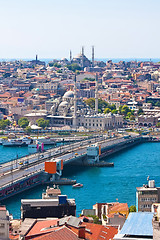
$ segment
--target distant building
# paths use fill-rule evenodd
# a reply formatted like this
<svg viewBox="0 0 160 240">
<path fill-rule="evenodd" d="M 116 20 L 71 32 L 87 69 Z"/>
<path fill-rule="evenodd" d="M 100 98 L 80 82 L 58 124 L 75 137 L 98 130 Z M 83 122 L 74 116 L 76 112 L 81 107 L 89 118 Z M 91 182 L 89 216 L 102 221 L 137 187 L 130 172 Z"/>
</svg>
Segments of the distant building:
<svg viewBox="0 0 160 240">
<path fill-rule="evenodd" d="M 154 180 L 150 180 L 149 179 L 148 184 L 145 185 L 145 184 L 141 187 L 137 187 L 136 198 L 136 208 L 138 212 L 149 212 L 151 211 L 151 207 L 153 203 L 157 203 L 160 202 L 160 187 L 155 187 L 155 182 Z"/>
<path fill-rule="evenodd" d="M 4 240 L 9 240 L 9 215 L 8 211 L 7 211 L 5 206 L 0 206 L 0 238 L 1 240 L 6 239 Z"/>
<path fill-rule="evenodd" d="M 155 126 L 158 122 L 158 116 L 146 115 L 140 115 L 138 118 L 138 126 L 145 127 L 150 127 Z"/>
<path fill-rule="evenodd" d="M 123 119 L 121 115 L 109 113 L 110 114 L 99 114 L 98 111 L 98 79 L 96 78 L 95 102 L 95 110 L 90 108 L 86 103 L 77 97 L 76 76 L 75 78 L 74 87 L 74 91 L 67 91 L 62 98 L 58 98 L 54 99 L 52 103 L 53 103 L 52 107 L 50 109 L 51 114 L 46 117 L 50 119 L 50 125 L 54 127 L 62 127 L 68 125 L 75 128 L 78 127 L 82 126 L 86 128 L 94 131 L 95 130 L 104 130 L 116 128 L 119 128 L 123 126 Z M 47 102 L 47 106 L 48 110 L 51 105 L 50 101 L 48 104 Z"/>
</svg>

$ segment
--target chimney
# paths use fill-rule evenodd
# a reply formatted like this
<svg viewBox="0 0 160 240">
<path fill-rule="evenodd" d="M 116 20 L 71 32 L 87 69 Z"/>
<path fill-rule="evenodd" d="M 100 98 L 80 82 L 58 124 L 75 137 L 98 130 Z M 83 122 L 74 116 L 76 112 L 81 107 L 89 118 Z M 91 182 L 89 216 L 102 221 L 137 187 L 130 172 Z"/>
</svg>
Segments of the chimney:
<svg viewBox="0 0 160 240">
<path fill-rule="evenodd" d="M 78 238 L 83 239 L 85 239 L 85 226 L 79 226 L 78 231 Z"/>
</svg>

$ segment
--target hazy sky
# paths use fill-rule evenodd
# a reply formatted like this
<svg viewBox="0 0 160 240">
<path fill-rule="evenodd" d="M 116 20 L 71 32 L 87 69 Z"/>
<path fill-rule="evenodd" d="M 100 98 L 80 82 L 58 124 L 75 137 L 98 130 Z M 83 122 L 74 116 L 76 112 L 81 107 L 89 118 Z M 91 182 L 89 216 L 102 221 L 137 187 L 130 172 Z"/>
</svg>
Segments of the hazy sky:
<svg viewBox="0 0 160 240">
<path fill-rule="evenodd" d="M 91 55 L 91 46 L 95 45 L 95 53 L 97 58 L 102 58 L 141 57 L 156 58 L 160 57 L 160 0 L 42 0 L 0 0 L 0 58 L 34 58 L 37 53 L 40 58 L 54 58 L 69 57 L 69 50 L 71 49 L 74 56 L 80 52 L 81 46 L 85 46 L 85 53 L 90 59 Z"/>
</svg>

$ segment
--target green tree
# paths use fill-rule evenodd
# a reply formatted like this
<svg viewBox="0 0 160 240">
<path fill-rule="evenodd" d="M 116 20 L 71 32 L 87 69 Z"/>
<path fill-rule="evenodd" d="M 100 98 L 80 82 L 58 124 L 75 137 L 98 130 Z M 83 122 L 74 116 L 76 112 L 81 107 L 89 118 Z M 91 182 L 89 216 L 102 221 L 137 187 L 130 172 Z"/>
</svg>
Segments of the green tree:
<svg viewBox="0 0 160 240">
<path fill-rule="evenodd" d="M 138 115 L 140 115 L 144 114 L 143 110 L 144 109 L 140 108 L 139 109 L 137 112 Z"/>
<path fill-rule="evenodd" d="M 61 65 L 57 63 L 54 63 L 53 65 L 54 67 L 61 68 Z"/>
<path fill-rule="evenodd" d="M 114 109 L 111 111 L 113 114 L 117 114 L 119 112 L 115 109 Z"/>
<path fill-rule="evenodd" d="M 25 117 L 23 117 L 18 120 L 18 125 L 23 128 L 26 128 L 28 126 L 29 122 L 27 118 Z"/>
<path fill-rule="evenodd" d="M 60 70 L 57 70 L 57 73 L 62 73 L 62 70 L 58 69 Z"/>
<path fill-rule="evenodd" d="M 156 125 L 156 127 L 158 127 L 159 129 L 160 125 L 160 123 L 159 121 Z"/>
<path fill-rule="evenodd" d="M 81 68 L 78 64 L 74 63 L 72 64 L 68 64 L 66 67 L 70 70 L 74 72 L 78 71 L 76 70 L 81 70 Z"/>
<path fill-rule="evenodd" d="M 46 120 L 42 118 L 41 118 L 36 121 L 38 124 L 38 126 L 43 128 L 43 129 L 49 126 L 49 120 Z"/>
<path fill-rule="evenodd" d="M 1 119 L 3 120 L 0 120 L 0 129 L 4 130 L 7 126 L 9 126 L 11 122 L 7 119 L 5 120 Z"/>
<path fill-rule="evenodd" d="M 104 112 L 105 114 L 111 112 L 111 109 L 109 108 L 105 108 Z"/>
<path fill-rule="evenodd" d="M 104 100 L 100 99 L 98 99 L 98 108 L 100 109 L 101 113 L 103 112 L 105 108 L 107 108 L 109 104 Z"/>
<path fill-rule="evenodd" d="M 30 128 L 32 127 L 28 126 L 25 128 L 25 132 L 28 134 L 30 134 L 32 129 Z"/>
<path fill-rule="evenodd" d="M 92 217 L 93 218 L 93 222 L 96 224 L 101 224 L 103 223 L 99 220 L 98 216 L 94 215 L 87 215 L 87 217 Z"/>
<path fill-rule="evenodd" d="M 130 120 L 135 120 L 135 118 L 132 114 L 130 117 Z"/>
<path fill-rule="evenodd" d="M 129 208 L 129 212 L 136 212 L 136 206 L 135 205 L 131 205 Z"/>
<path fill-rule="evenodd" d="M 95 107 L 95 99 L 94 98 L 90 98 L 85 101 L 87 105 L 89 105 L 90 108 L 94 109 Z"/>
</svg>

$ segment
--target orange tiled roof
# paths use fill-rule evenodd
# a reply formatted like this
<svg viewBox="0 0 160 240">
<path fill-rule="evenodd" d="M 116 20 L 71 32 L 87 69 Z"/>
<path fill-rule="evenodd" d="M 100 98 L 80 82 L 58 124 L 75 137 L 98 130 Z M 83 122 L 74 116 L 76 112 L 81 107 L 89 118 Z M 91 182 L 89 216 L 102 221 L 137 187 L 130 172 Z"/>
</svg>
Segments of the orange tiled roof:
<svg viewBox="0 0 160 240">
<path fill-rule="evenodd" d="M 43 236 L 37 237 L 33 239 L 37 240 L 77 240 L 79 239 L 77 235 L 72 231 L 68 228 L 64 226 L 62 227 L 57 230 L 50 233 L 46 234 Z"/>
<path fill-rule="evenodd" d="M 86 226 L 86 233 L 85 235 L 86 239 L 91 240 L 99 240 L 103 239 L 108 240 L 112 240 L 115 235 L 116 233 L 117 235 L 118 229 L 118 228 L 110 226 L 105 226 L 97 224 L 89 223 L 84 223 L 83 221 L 82 226 Z"/>
<path fill-rule="evenodd" d="M 112 212 L 118 212 L 125 211 L 125 212 L 129 211 L 128 204 L 126 203 L 121 203 L 115 202 L 117 203 L 113 203 L 113 205 L 109 207 L 109 213 Z"/>
</svg>

